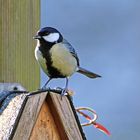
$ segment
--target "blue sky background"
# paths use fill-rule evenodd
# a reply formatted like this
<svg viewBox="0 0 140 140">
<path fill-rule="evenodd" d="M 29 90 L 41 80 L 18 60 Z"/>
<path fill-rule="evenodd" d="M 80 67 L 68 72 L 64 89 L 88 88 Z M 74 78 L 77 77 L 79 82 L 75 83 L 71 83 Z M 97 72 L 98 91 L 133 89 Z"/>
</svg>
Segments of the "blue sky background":
<svg viewBox="0 0 140 140">
<path fill-rule="evenodd" d="M 77 51 L 82 66 L 99 74 L 102 75 L 102 78 L 93 80 L 87 78 L 79 74 L 75 74 L 70 78 L 69 88 L 75 91 L 74 100 L 75 106 L 87 106 L 93 108 L 98 113 L 99 117 L 98 121 L 109 129 L 112 135 L 108 137 L 93 127 L 92 126 L 84 128 L 88 140 L 139 140 L 140 138 L 140 1 L 136 0 L 72 0 L 41 0 L 41 27 L 50 26 L 57 28 L 63 35 L 73 46 Z M 50 83 L 50 87 L 64 86 L 65 80 L 57 79 Z M 46 82 L 47 78 L 42 72 L 42 84 Z"/>
</svg>

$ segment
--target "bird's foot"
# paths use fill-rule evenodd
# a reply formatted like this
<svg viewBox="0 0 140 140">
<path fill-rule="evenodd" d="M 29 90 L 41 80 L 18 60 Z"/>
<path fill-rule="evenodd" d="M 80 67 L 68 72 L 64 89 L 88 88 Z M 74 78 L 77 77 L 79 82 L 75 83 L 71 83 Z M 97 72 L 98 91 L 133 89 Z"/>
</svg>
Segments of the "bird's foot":
<svg viewBox="0 0 140 140">
<path fill-rule="evenodd" d="M 62 89 L 61 94 L 61 99 L 62 101 L 62 97 L 65 96 L 66 92 L 67 94 L 67 89 Z"/>
<path fill-rule="evenodd" d="M 61 93 L 63 89 L 64 88 L 58 87 L 54 88 L 59 91 L 60 91 L 60 95 Z"/>
<path fill-rule="evenodd" d="M 60 92 L 61 95 L 63 92 L 64 94 L 64 96 L 66 94 L 70 96 L 73 96 L 74 95 L 74 91 L 73 91 L 69 89 L 66 90 L 65 89 L 62 88 L 61 87 L 57 87 L 56 90 L 60 90 L 61 94 Z M 66 93 L 64 93 L 64 90 L 65 90 L 65 92 Z"/>
<path fill-rule="evenodd" d="M 67 95 L 67 89 L 64 89 L 60 87 L 57 87 L 56 90 L 60 90 L 61 100 L 62 98 L 66 93 Z"/>
<path fill-rule="evenodd" d="M 73 102 L 73 97 L 72 96 L 74 95 L 74 91 L 67 89 L 63 89 L 59 87 L 55 88 L 58 90 L 60 90 L 61 100 L 63 96 L 68 95 L 69 95 L 70 98 Z"/>
<path fill-rule="evenodd" d="M 42 86 L 44 87 L 38 88 L 38 91 L 44 91 L 50 89 L 50 87 L 46 88 L 46 86 Z"/>
<path fill-rule="evenodd" d="M 63 96 L 67 94 L 67 89 L 62 89 L 61 94 L 61 96 Z"/>
</svg>

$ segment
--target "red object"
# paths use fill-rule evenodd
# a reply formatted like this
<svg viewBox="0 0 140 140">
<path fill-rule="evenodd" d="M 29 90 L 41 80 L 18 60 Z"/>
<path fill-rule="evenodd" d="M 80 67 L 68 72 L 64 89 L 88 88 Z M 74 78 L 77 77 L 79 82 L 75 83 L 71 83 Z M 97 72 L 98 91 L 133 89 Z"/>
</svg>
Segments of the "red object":
<svg viewBox="0 0 140 140">
<path fill-rule="evenodd" d="M 90 119 L 92 118 L 83 112 L 79 110 L 76 111 L 78 112 L 82 115 L 88 120 L 92 120 Z"/>
<path fill-rule="evenodd" d="M 96 128 L 104 133 L 109 136 L 111 135 L 109 131 L 102 125 L 96 122 L 92 122 L 92 123 L 94 126 Z M 83 112 L 79 110 L 76 111 L 78 112 L 82 115 L 88 120 L 92 121 L 92 118 Z"/>
<path fill-rule="evenodd" d="M 98 123 L 94 122 L 93 124 L 95 128 L 99 129 L 101 131 L 110 136 L 111 135 L 109 131 L 102 125 Z"/>
</svg>

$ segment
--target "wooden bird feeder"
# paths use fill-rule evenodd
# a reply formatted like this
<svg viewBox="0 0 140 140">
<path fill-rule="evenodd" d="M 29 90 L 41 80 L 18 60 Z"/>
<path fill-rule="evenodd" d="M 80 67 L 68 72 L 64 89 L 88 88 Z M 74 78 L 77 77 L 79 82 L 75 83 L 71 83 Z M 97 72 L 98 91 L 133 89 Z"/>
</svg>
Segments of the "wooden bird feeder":
<svg viewBox="0 0 140 140">
<path fill-rule="evenodd" d="M 11 100 L 6 108 L 2 113 L 0 116 L 0 139 L 3 140 L 11 140 L 9 139 L 16 140 L 84 140 L 86 139 L 81 127 L 77 116 L 74 107 L 70 98 L 66 96 L 64 96 L 61 100 L 61 96 L 55 93 L 51 92 L 50 93 L 46 92 L 41 92 L 41 93 L 30 96 L 29 95 L 28 97 L 29 93 L 23 93 L 18 95 Z"/>
</svg>

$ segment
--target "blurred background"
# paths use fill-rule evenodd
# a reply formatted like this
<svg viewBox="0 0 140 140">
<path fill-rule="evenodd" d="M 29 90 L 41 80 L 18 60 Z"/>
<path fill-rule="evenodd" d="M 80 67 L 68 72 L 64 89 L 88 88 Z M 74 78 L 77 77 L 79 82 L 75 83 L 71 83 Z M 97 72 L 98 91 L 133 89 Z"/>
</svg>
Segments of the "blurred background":
<svg viewBox="0 0 140 140">
<path fill-rule="evenodd" d="M 80 59 L 80 65 L 103 76 L 102 78 L 93 80 L 79 74 L 75 74 L 70 78 L 69 88 L 75 92 L 74 101 L 75 106 L 87 106 L 93 108 L 98 113 L 99 117 L 98 122 L 107 127 L 111 133 L 111 138 L 96 129 L 92 126 L 83 128 L 88 140 L 110 140 L 108 139 L 117 140 L 140 140 L 140 76 L 140 1 L 136 0 L 96 0 L 70 0 L 72 1 L 64 0 L 59 1 L 57 0 L 41 0 L 41 26 L 51 26 L 57 28 L 72 45 L 76 50 Z M 51 82 L 49 86 L 54 87 L 63 87 L 66 81 L 61 79 L 56 79 Z M 41 85 L 43 85 L 47 79 L 47 77 L 42 71 Z"/>
</svg>

